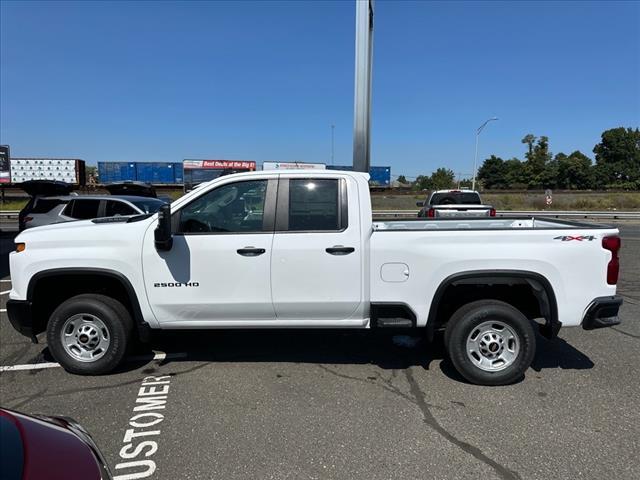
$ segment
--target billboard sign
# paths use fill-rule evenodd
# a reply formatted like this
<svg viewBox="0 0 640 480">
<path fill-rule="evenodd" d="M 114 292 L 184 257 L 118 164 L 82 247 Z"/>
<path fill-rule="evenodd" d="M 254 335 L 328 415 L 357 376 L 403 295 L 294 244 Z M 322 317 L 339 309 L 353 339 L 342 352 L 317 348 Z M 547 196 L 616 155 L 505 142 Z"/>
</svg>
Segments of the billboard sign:
<svg viewBox="0 0 640 480">
<path fill-rule="evenodd" d="M 6 184 L 10 183 L 11 179 L 10 170 L 10 150 L 8 145 L 2 145 L 0 148 L 0 184 Z"/>
<path fill-rule="evenodd" d="M 219 169 L 226 170 L 230 169 L 237 170 L 247 170 L 251 171 L 256 169 L 256 161 L 224 160 L 184 160 L 183 167 L 185 170 L 192 169 Z"/>
<path fill-rule="evenodd" d="M 313 163 L 291 162 L 263 162 L 263 170 L 270 170 L 293 169 L 326 169 L 326 164 Z"/>
</svg>

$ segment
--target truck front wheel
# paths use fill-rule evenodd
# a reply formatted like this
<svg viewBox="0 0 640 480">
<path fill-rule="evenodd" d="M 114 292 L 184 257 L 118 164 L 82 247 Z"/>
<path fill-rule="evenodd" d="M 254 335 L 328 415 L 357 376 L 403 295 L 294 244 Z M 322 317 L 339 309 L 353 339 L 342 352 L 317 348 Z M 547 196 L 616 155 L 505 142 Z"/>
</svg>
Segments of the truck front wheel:
<svg viewBox="0 0 640 480">
<path fill-rule="evenodd" d="M 465 305 L 456 311 L 448 322 L 445 332 L 445 346 L 450 359 L 458 372 L 467 380 L 476 384 L 492 386 L 509 384 L 521 378 L 534 359 L 536 343 L 535 332 L 529 320 L 518 310 L 507 303 L 496 300 L 480 300 Z"/>
<path fill-rule="evenodd" d="M 82 294 L 70 298 L 57 307 L 51 316 L 47 325 L 47 342 L 53 356 L 69 373 L 92 375 L 108 373 L 117 367 L 124 358 L 131 340 L 133 322 L 127 309 L 117 300 L 103 295 L 91 294 Z"/>
</svg>

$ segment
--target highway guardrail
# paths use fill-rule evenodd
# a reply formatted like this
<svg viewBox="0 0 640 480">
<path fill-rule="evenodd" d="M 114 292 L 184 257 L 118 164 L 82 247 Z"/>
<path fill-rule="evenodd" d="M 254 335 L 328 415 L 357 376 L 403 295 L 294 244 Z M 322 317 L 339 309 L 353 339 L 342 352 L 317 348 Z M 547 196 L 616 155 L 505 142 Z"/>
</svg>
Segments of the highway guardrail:
<svg viewBox="0 0 640 480">
<path fill-rule="evenodd" d="M 640 219 L 640 211 L 554 211 L 550 210 L 536 211 L 520 211 L 501 210 L 497 211 L 497 216 L 543 216 L 559 218 L 594 218 L 617 219 Z M 417 210 L 373 210 L 373 217 L 387 217 L 396 218 L 417 217 Z M 0 218 L 7 219 L 17 219 L 19 213 L 18 209 L 13 211 L 0 211 Z"/>
<path fill-rule="evenodd" d="M 615 219 L 640 219 L 640 211 L 554 211 L 550 210 L 534 211 L 522 211 L 498 210 L 497 216 L 539 216 L 558 218 L 592 218 Z M 373 210 L 373 217 L 385 217 L 396 218 L 417 217 L 417 210 Z"/>
</svg>

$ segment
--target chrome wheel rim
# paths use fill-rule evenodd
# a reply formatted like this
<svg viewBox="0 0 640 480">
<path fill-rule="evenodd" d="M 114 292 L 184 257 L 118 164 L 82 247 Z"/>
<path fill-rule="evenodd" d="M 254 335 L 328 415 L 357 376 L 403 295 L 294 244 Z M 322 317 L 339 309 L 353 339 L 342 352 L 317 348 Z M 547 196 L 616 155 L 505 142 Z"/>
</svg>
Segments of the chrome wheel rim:
<svg viewBox="0 0 640 480">
<path fill-rule="evenodd" d="M 92 362 L 96 361 L 104 356 L 108 349 L 110 344 L 110 333 L 104 322 L 94 315 L 86 313 L 82 313 L 74 315 L 66 320 L 62 328 L 60 338 L 65 351 L 69 355 L 74 359 L 83 362 Z"/>
<path fill-rule="evenodd" d="M 513 364 L 519 354 L 520 348 L 520 343 L 517 335 L 511 327 L 502 321 L 487 321 L 476 326 L 470 333 L 467 338 L 466 345 L 466 352 L 469 359 L 474 365 L 484 371 L 494 372 L 506 369 Z"/>
</svg>

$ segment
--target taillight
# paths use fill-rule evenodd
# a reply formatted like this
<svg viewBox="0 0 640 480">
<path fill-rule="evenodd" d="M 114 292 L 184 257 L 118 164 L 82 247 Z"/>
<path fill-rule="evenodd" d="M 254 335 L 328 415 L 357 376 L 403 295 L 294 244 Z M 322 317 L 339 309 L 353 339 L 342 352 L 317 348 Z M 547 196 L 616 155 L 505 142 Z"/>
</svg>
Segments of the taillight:
<svg viewBox="0 0 640 480">
<path fill-rule="evenodd" d="M 619 261 L 618 252 L 621 247 L 621 239 L 617 236 L 607 236 L 602 239 L 602 247 L 605 249 L 610 251 L 612 255 L 607 267 L 607 284 L 612 285 L 616 285 L 618 280 L 619 272 Z"/>
<path fill-rule="evenodd" d="M 23 221 L 25 222 L 29 222 L 33 220 L 33 217 L 27 216 L 25 217 L 24 217 Z"/>
<path fill-rule="evenodd" d="M 427 212 L 427 217 L 431 218 L 435 218 L 435 209 L 433 208 L 429 208 Z"/>
<path fill-rule="evenodd" d="M 492 208 L 489 211 L 489 216 L 494 217 L 496 216 L 496 209 Z"/>
</svg>

